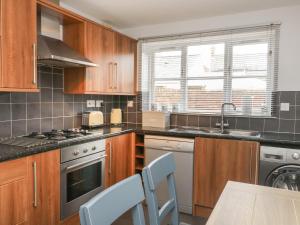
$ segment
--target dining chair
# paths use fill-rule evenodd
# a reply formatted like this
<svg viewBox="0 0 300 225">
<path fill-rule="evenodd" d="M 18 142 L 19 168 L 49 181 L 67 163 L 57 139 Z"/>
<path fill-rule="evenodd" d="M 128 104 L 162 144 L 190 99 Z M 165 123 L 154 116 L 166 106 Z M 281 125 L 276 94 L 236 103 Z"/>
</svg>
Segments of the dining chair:
<svg viewBox="0 0 300 225">
<path fill-rule="evenodd" d="M 179 215 L 177 198 L 176 194 L 176 190 L 174 174 L 176 166 L 175 165 L 175 161 L 173 153 L 168 153 L 163 155 L 151 162 L 142 170 L 142 175 L 148 208 L 149 217 L 150 225 L 161 225 L 166 216 L 170 215 L 170 221 L 172 225 L 186 224 L 184 223 L 179 223 Z M 163 180 L 167 180 L 168 191 L 169 193 L 169 198 L 161 208 L 159 208 L 156 192 L 158 186 Z"/>
<path fill-rule="evenodd" d="M 133 225 L 145 225 L 145 220 L 144 213 L 142 205 L 143 200 L 145 199 L 144 192 L 140 175 L 134 175 L 114 185 L 100 193 L 86 203 L 81 206 L 79 212 L 81 225 L 110 225 L 122 215 L 126 212 L 131 209 L 133 220 Z"/>
</svg>

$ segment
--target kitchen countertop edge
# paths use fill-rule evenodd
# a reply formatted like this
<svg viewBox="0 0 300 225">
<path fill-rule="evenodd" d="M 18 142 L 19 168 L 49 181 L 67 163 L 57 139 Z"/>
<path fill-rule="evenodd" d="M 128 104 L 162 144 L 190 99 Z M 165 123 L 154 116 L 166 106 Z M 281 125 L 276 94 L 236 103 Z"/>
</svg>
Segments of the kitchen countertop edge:
<svg viewBox="0 0 300 225">
<path fill-rule="evenodd" d="M 36 154 L 45 152 L 73 145 L 86 143 L 87 142 L 104 139 L 128 133 L 135 132 L 142 135 L 154 135 L 169 136 L 186 138 L 205 137 L 209 138 L 228 139 L 250 141 L 255 141 L 259 142 L 263 145 L 286 146 L 284 147 L 299 148 L 300 146 L 300 140 L 295 140 L 295 135 L 282 134 L 274 133 L 264 133 L 260 136 L 236 136 L 230 135 L 193 132 L 177 131 L 171 131 L 169 128 L 163 129 L 158 128 L 142 127 L 126 125 L 118 128 L 118 129 L 112 132 L 110 127 L 101 129 L 102 132 L 93 131 L 93 134 L 86 136 L 82 138 L 77 138 L 69 141 L 58 143 L 48 144 L 48 145 L 30 148 L 25 148 L 7 145 L 0 144 L 0 162 L 11 160 Z"/>
</svg>

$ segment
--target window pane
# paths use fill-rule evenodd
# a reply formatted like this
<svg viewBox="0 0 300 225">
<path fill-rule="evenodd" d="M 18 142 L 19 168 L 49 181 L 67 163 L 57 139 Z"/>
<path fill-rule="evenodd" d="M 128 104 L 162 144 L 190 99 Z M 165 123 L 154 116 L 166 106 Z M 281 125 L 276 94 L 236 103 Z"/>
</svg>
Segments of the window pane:
<svg viewBox="0 0 300 225">
<path fill-rule="evenodd" d="M 153 106 L 154 108 L 159 110 L 163 109 L 174 110 L 180 110 L 181 108 L 181 97 L 182 93 L 181 88 L 180 81 L 157 81 L 154 83 L 153 100 Z"/>
<path fill-rule="evenodd" d="M 259 114 L 263 115 L 267 113 L 267 97 L 266 99 L 267 93 L 267 83 L 265 78 L 233 78 L 232 87 L 232 101 L 237 107 L 237 112 L 250 115 L 251 114 Z"/>
<path fill-rule="evenodd" d="M 187 83 L 187 89 L 188 93 L 187 100 L 187 107 L 189 111 L 214 112 L 219 112 L 220 110 L 221 105 L 224 101 L 223 83 L 223 79 L 214 79 L 212 80 L 189 80 Z"/>
<path fill-rule="evenodd" d="M 154 74 L 155 78 L 179 78 L 181 75 L 181 51 L 167 51 L 163 52 L 155 53 L 154 64 Z"/>
<path fill-rule="evenodd" d="M 267 76 L 268 62 L 268 44 L 266 43 L 259 43 L 255 44 L 239 45 L 233 47 L 233 76 Z"/>
<path fill-rule="evenodd" d="M 188 47 L 187 58 L 187 76 L 190 77 L 196 77 L 219 76 L 224 76 L 224 44 L 220 43 L 222 44 L 214 44 L 206 45 L 192 46 Z"/>
<path fill-rule="evenodd" d="M 175 37 L 154 39 L 140 42 L 141 50 L 139 68 L 141 76 L 139 80 L 141 88 L 143 105 L 143 110 L 156 109 L 167 109 L 181 112 L 220 113 L 221 103 L 226 102 L 234 102 L 238 107 L 238 114 L 265 116 L 270 116 L 272 111 L 272 93 L 277 91 L 277 85 L 279 46 L 278 36 L 280 32 L 279 25 L 267 26 L 211 32 Z M 225 107 L 226 113 L 233 111 L 232 107 Z"/>
</svg>

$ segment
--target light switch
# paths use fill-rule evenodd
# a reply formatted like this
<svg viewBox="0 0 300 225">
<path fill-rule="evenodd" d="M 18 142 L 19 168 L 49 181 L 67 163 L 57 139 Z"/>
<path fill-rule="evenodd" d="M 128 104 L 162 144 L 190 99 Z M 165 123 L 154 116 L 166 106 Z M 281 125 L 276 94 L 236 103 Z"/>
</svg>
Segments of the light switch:
<svg viewBox="0 0 300 225">
<path fill-rule="evenodd" d="M 133 101 L 128 101 L 127 103 L 127 107 L 133 107 L 134 103 Z"/>
<path fill-rule="evenodd" d="M 87 108 L 95 107 L 95 100 L 87 100 Z"/>
<path fill-rule="evenodd" d="M 288 103 L 281 103 L 280 106 L 280 111 L 289 111 L 290 104 Z"/>
<path fill-rule="evenodd" d="M 98 107 L 99 108 L 103 106 L 103 100 L 97 100 L 96 103 L 96 107 Z"/>
</svg>

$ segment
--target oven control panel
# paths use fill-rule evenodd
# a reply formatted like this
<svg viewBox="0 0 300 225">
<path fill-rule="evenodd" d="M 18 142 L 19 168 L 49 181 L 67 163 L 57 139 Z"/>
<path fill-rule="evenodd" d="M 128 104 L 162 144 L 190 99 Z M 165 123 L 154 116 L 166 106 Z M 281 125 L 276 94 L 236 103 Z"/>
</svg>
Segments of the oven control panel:
<svg viewBox="0 0 300 225">
<path fill-rule="evenodd" d="M 100 152 L 105 152 L 105 139 L 101 140 L 99 140 L 76 145 L 69 146 L 61 149 L 61 163 L 65 162 L 79 158 L 89 155 L 94 154 Z"/>
</svg>

